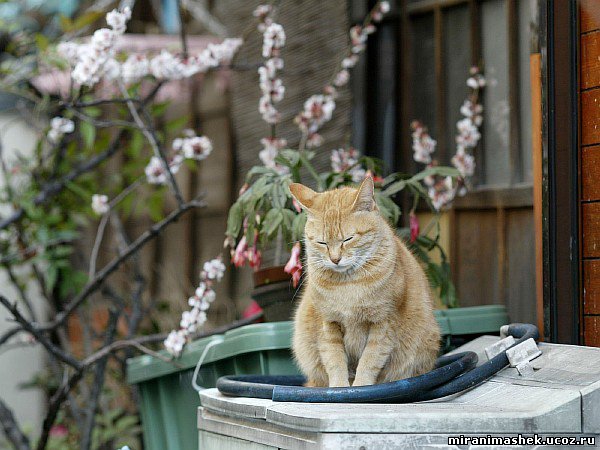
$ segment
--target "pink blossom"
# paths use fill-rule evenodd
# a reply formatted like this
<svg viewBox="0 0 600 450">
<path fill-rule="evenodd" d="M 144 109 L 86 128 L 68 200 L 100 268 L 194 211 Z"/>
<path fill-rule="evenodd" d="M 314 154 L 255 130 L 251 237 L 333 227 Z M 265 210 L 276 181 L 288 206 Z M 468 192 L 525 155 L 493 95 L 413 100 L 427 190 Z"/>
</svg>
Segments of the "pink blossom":
<svg viewBox="0 0 600 450">
<path fill-rule="evenodd" d="M 466 153 L 464 147 L 459 147 L 457 153 L 453 157 L 451 161 L 453 165 L 457 168 L 463 178 L 473 176 L 475 168 L 475 161 L 473 156 Z"/>
<path fill-rule="evenodd" d="M 243 236 L 237 245 L 235 249 L 234 254 L 232 258 L 232 262 L 235 267 L 241 267 L 245 264 L 247 253 L 248 246 L 247 241 L 245 236 Z"/>
<path fill-rule="evenodd" d="M 268 58 L 278 56 L 281 48 L 285 45 L 286 37 L 285 32 L 282 26 L 276 23 L 273 23 L 267 26 L 263 34 L 263 47 L 262 54 L 264 58 Z"/>
<path fill-rule="evenodd" d="M 357 163 L 360 156 L 359 151 L 352 147 L 347 150 L 342 148 L 335 150 L 333 150 L 330 157 L 332 170 L 339 173 L 346 172 L 351 175 L 352 181 L 356 183 L 362 181 L 366 174 L 364 169 Z"/>
<path fill-rule="evenodd" d="M 213 148 L 212 143 L 207 137 L 203 136 L 193 136 L 195 137 L 184 138 L 181 144 L 181 149 L 184 157 L 190 159 L 194 159 L 199 161 L 205 159 L 211 152 Z"/>
<path fill-rule="evenodd" d="M 50 428 L 49 435 L 51 437 L 57 439 L 61 439 L 67 437 L 69 433 L 68 429 L 65 425 L 59 424 L 55 425 L 54 425 Z"/>
<path fill-rule="evenodd" d="M 333 84 L 337 87 L 345 86 L 348 82 L 350 77 L 348 70 L 344 69 L 336 74 Z"/>
<path fill-rule="evenodd" d="M 409 215 L 410 229 L 410 240 L 411 242 L 415 242 L 418 237 L 419 233 L 419 222 L 417 216 L 411 211 Z"/>
<path fill-rule="evenodd" d="M 253 316 L 264 311 L 262 309 L 256 301 L 252 300 L 250 304 L 242 313 L 242 318 L 248 318 Z"/>
<path fill-rule="evenodd" d="M 301 246 L 299 242 L 296 242 L 293 247 L 290 258 L 284 268 L 284 272 L 292 275 L 293 286 L 295 289 L 298 285 L 302 272 L 302 265 L 300 259 L 301 250 Z"/>
<path fill-rule="evenodd" d="M 250 267 L 252 267 L 255 271 L 259 269 L 261 264 L 262 259 L 262 255 L 260 251 L 261 250 L 258 250 L 256 242 L 255 241 L 254 245 L 247 250 L 246 254 Z"/>
<path fill-rule="evenodd" d="M 352 55 L 347 57 L 343 59 L 341 64 L 342 68 L 346 69 L 355 67 L 359 59 L 358 55 Z"/>
<path fill-rule="evenodd" d="M 292 203 L 295 210 L 299 213 L 303 212 L 301 206 L 295 198 L 292 198 Z"/>
</svg>

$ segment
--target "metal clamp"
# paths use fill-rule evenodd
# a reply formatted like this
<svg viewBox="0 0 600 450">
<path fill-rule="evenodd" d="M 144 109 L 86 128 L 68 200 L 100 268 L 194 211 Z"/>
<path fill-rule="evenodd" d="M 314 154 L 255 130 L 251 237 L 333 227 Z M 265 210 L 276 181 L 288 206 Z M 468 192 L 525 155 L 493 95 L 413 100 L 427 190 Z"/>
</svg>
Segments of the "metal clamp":
<svg viewBox="0 0 600 450">
<path fill-rule="evenodd" d="M 515 367 L 521 376 L 530 376 L 534 373 L 533 368 L 530 362 L 542 354 L 541 350 L 538 347 L 534 339 L 531 338 L 505 351 L 511 367 Z"/>
</svg>

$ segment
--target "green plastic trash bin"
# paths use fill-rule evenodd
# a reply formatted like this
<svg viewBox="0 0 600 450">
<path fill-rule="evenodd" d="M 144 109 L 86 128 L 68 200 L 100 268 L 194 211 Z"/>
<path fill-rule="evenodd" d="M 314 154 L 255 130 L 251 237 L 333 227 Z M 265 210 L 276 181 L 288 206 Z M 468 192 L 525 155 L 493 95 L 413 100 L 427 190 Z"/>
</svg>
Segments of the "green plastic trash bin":
<svg viewBox="0 0 600 450">
<path fill-rule="evenodd" d="M 198 340 L 189 344 L 180 358 L 176 360 L 180 368 L 147 355 L 128 360 L 128 383 L 138 385 L 140 396 L 140 408 L 144 442 L 146 450 L 185 450 L 198 448 L 197 419 L 197 408 L 200 404 L 199 397 L 192 387 L 192 378 L 195 367 L 207 346 L 211 345 L 205 356 L 197 381 L 200 386 L 207 388 L 214 387 L 219 376 L 237 374 L 272 374 L 291 375 L 300 373 L 293 361 L 290 348 L 294 323 L 288 321 L 248 325 L 226 333 Z M 444 353 L 451 348 L 451 338 L 457 336 L 474 338 L 481 334 L 497 334 L 501 326 L 509 322 L 505 307 L 500 305 L 492 305 L 444 310 L 437 310 L 435 314 L 445 340 Z"/>
<path fill-rule="evenodd" d="M 291 322 L 279 322 L 275 323 L 253 324 L 223 334 L 197 340 L 188 345 L 180 358 L 176 360 L 178 367 L 150 356 L 145 355 L 128 360 L 127 378 L 129 383 L 138 385 L 140 397 L 140 409 L 145 450 L 185 450 L 198 448 L 197 421 L 197 409 L 200 405 L 199 396 L 192 387 L 192 377 L 195 366 L 208 345 L 214 342 L 206 355 L 198 375 L 197 384 L 206 388 L 214 387 L 218 378 L 223 375 L 240 374 L 299 374 L 298 370 L 293 361 L 290 349 L 292 329 Z M 165 350 L 160 353 L 168 356 Z"/>
</svg>

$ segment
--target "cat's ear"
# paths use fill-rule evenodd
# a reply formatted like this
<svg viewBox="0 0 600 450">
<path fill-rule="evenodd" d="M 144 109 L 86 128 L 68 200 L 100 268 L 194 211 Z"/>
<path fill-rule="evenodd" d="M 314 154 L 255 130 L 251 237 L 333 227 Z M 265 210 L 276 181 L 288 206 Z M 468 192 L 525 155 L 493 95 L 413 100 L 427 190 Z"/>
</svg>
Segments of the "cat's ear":
<svg viewBox="0 0 600 450">
<path fill-rule="evenodd" d="M 374 184 L 372 176 L 367 176 L 363 181 L 360 186 L 357 193 L 356 197 L 352 206 L 352 211 L 365 211 L 370 212 L 376 209 L 376 205 L 374 197 Z"/>
<path fill-rule="evenodd" d="M 311 214 L 313 212 L 312 208 L 313 208 L 315 198 L 319 194 L 311 189 L 299 183 L 292 183 L 288 186 L 292 195 L 301 206 L 304 209 Z"/>
</svg>

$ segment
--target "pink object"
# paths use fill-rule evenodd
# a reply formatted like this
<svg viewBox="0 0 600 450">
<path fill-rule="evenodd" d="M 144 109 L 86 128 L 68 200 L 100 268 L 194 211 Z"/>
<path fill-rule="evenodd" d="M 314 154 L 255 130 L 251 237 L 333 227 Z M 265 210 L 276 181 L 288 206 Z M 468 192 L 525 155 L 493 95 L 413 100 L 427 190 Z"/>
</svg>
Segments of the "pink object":
<svg viewBox="0 0 600 450">
<path fill-rule="evenodd" d="M 257 314 L 263 311 L 256 301 L 252 300 L 251 304 L 244 310 L 242 314 L 242 318 L 247 318 Z M 259 321 L 263 321 L 262 317 Z"/>
<path fill-rule="evenodd" d="M 294 288 L 297 288 L 302 272 L 302 265 L 300 260 L 301 246 L 298 241 L 294 246 L 292 250 L 291 255 L 289 260 L 284 268 L 284 272 L 292 275 L 292 279 Z"/>
<path fill-rule="evenodd" d="M 419 222 L 417 217 L 412 211 L 409 216 L 410 226 L 410 240 L 411 242 L 415 242 L 419 234 Z"/>
<path fill-rule="evenodd" d="M 246 252 L 248 248 L 247 241 L 245 236 L 243 236 L 236 247 L 234 254 L 232 258 L 232 262 L 236 267 L 240 267 L 244 265 L 246 260 Z"/>
<path fill-rule="evenodd" d="M 49 432 L 50 437 L 55 438 L 63 438 L 68 436 L 68 430 L 66 426 L 58 424 L 59 425 L 56 425 L 52 426 Z"/>
</svg>

